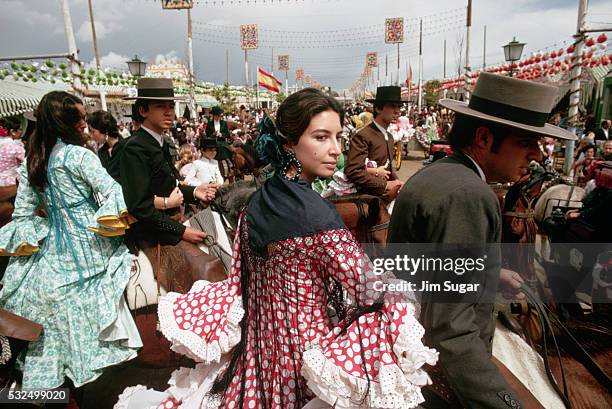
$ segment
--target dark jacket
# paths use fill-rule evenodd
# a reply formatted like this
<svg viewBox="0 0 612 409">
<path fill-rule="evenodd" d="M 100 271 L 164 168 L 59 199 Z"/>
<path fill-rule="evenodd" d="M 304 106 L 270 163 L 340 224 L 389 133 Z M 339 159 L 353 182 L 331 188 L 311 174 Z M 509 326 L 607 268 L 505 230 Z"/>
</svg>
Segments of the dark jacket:
<svg viewBox="0 0 612 409">
<path fill-rule="evenodd" d="M 612 129 L 608 129 L 608 136 L 605 135 L 603 128 L 598 128 L 595 132 L 595 136 L 594 140 L 599 140 L 603 141 L 612 140 Z"/>
<path fill-rule="evenodd" d="M 158 241 L 163 245 L 175 245 L 180 241 L 185 230 L 185 226 L 171 219 L 166 212 L 155 209 L 153 201 L 154 196 L 168 197 L 177 184 L 180 175 L 172 163 L 167 143 L 162 149 L 157 140 L 141 127 L 127 142 L 121 155 L 120 164 L 121 183 L 125 200 L 129 213 L 139 220 L 127 230 L 128 237 L 135 240 L 144 240 L 154 243 Z M 193 187 L 180 186 L 186 203 L 196 203 Z"/>
<path fill-rule="evenodd" d="M 120 158 L 124 148 L 129 138 L 127 139 L 119 138 L 118 142 L 114 145 L 109 155 L 109 146 L 106 142 L 98 151 L 98 155 L 100 159 L 101 164 L 107 171 L 110 176 L 118 182 L 120 182 Z"/>
<path fill-rule="evenodd" d="M 394 142 L 392 136 L 388 134 L 386 142 L 384 136 L 373 122 L 367 126 L 363 128 L 351 138 L 345 171 L 346 175 L 352 183 L 354 183 L 359 193 L 363 193 L 381 196 L 385 193 L 387 181 L 383 178 L 367 173 L 365 166 L 366 158 L 377 163 L 377 166 L 383 166 L 388 162 L 387 170 L 392 171 L 389 180 L 396 180 L 397 176 L 393 167 L 393 162 Z"/>
<path fill-rule="evenodd" d="M 480 177 L 475 166 L 468 157 L 461 153 L 456 153 L 422 169 L 406 182 L 397 198 L 390 223 L 388 243 L 469 243 L 473 245 L 499 243 L 501 236 L 501 212 L 498 200 L 492 190 Z M 425 344 L 438 350 L 440 354 L 438 366 L 464 407 L 475 409 L 516 409 L 518 400 L 511 395 L 511 389 L 491 360 L 492 342 L 495 326 L 492 301 L 476 302 L 462 298 L 456 303 L 432 302 L 431 296 L 423 299 L 421 321 L 425 329 Z M 494 293 L 497 288 L 501 264 L 499 252 L 494 251 L 487 260 L 485 269 L 473 278 Z M 425 402 L 424 407 L 431 407 Z"/>
<path fill-rule="evenodd" d="M 229 141 L 230 139 L 230 134 L 228 126 L 226 121 L 220 119 L 220 129 L 221 137 L 218 138 L 215 132 L 214 122 L 211 118 L 207 123 L 205 133 L 207 138 L 216 138 L 214 139 Z"/>
</svg>

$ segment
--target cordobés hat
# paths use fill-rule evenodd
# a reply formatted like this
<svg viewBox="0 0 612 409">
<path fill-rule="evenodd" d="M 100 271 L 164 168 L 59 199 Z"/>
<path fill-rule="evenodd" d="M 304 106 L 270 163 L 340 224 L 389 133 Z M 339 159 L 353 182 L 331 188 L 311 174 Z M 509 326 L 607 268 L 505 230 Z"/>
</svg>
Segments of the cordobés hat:
<svg viewBox="0 0 612 409">
<path fill-rule="evenodd" d="M 546 123 L 550 113 L 554 107 L 555 99 L 558 93 L 558 88 L 554 86 L 487 73 L 482 73 L 479 77 L 469 103 L 448 99 L 439 100 L 439 104 L 456 112 L 457 113 L 504 125 L 521 129 L 535 134 L 568 140 L 576 140 L 577 138 L 574 134 L 559 127 Z"/>
<path fill-rule="evenodd" d="M 222 115 L 223 113 L 223 111 L 221 107 L 219 106 L 214 106 L 213 108 L 212 106 L 211 113 L 213 115 Z"/>
<path fill-rule="evenodd" d="M 200 150 L 201 149 L 214 148 L 218 148 L 218 143 L 216 139 L 210 138 L 202 138 L 199 143 Z"/>
<path fill-rule="evenodd" d="M 375 103 L 379 102 L 388 103 L 400 103 L 404 102 L 401 97 L 401 87 L 397 86 L 383 86 L 377 88 L 376 96 L 375 99 L 366 99 L 366 102 Z"/>
<path fill-rule="evenodd" d="M 126 100 L 144 99 L 153 100 L 184 100 L 186 97 L 174 97 L 174 90 L 172 80 L 167 78 L 139 78 L 137 86 L 137 97 L 125 97 Z"/>
</svg>

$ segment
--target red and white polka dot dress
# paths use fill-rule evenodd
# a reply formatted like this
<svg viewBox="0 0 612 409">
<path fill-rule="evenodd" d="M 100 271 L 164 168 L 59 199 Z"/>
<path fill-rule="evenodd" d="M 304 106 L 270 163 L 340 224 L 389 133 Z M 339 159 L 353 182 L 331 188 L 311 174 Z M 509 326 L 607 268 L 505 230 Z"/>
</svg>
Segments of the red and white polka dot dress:
<svg viewBox="0 0 612 409">
<path fill-rule="evenodd" d="M 371 285 L 365 277 L 372 277 L 369 261 L 349 231 L 340 229 L 270 243 L 264 256 L 240 246 L 241 241 L 248 240 L 246 229 L 242 229 L 243 234 L 234 242 L 234 262 L 228 279 L 218 283 L 197 282 L 188 294 L 169 293 L 159 304 L 160 325 L 165 336 L 173 342 L 173 349 L 189 356 L 200 362 L 194 369 L 182 369 L 174 373 L 168 391 L 169 396 L 159 405 L 159 409 L 213 407 L 236 408 L 301 408 L 315 396 L 338 408 L 370 407 L 387 408 L 411 408 L 423 401 L 420 388 L 430 380 L 421 367 L 426 363 L 435 364 L 438 354 L 421 343 L 424 330 L 417 321 L 415 305 L 386 299 L 382 307 L 357 317 L 348 314 L 346 319 L 335 324 L 328 309 L 330 293 L 334 285 L 341 285 L 348 304 L 369 305 L 381 295 L 371 291 Z M 213 382 L 227 367 L 232 352 L 237 358 L 229 384 L 223 396 L 211 396 L 209 392 Z M 241 325 L 245 325 L 246 337 L 241 341 L 242 353 L 231 351 L 241 340 Z"/>
</svg>

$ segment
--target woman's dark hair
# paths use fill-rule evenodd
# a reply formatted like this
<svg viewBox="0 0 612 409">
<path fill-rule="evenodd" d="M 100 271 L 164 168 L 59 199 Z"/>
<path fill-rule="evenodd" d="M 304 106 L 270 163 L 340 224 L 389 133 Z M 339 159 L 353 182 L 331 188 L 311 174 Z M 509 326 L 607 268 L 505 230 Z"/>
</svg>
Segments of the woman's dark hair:
<svg viewBox="0 0 612 409">
<path fill-rule="evenodd" d="M 13 131 L 17 130 L 21 128 L 21 118 L 20 118 L 16 116 L 12 116 L 12 117 L 5 118 L 5 126 L 8 131 Z"/>
<path fill-rule="evenodd" d="M 29 141 L 27 165 L 29 183 L 42 192 L 47 182 L 47 166 L 51 152 L 59 137 L 65 144 L 83 145 L 84 141 L 83 136 L 76 126 L 82 119 L 81 114 L 76 106 L 83 103 L 78 97 L 63 91 L 52 91 L 42 98 L 36 110 L 36 128 Z"/>
<path fill-rule="evenodd" d="M 87 122 L 89 126 L 108 136 L 112 138 L 120 138 L 117 122 L 113 116 L 108 112 L 100 110 L 93 113 L 88 116 Z"/>
<path fill-rule="evenodd" d="M 340 103 L 333 98 L 314 88 L 307 88 L 290 95 L 279 107 L 276 116 L 276 125 L 281 134 L 291 143 L 297 144 L 300 137 L 307 129 L 313 117 L 322 112 L 329 110 L 336 112 L 340 117 L 340 124 L 343 125 L 344 115 L 344 111 Z"/>
</svg>

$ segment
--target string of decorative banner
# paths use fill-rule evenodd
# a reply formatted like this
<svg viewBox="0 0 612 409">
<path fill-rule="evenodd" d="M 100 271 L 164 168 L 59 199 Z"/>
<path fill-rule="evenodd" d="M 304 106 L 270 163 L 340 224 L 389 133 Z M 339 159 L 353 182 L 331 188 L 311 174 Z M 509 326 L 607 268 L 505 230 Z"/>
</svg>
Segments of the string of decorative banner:
<svg viewBox="0 0 612 409">
<path fill-rule="evenodd" d="M 511 67 L 515 78 L 529 80 L 538 80 L 545 77 L 557 80 L 561 79 L 571 68 L 575 60 L 574 53 L 574 46 L 570 44 L 567 48 L 563 47 L 549 51 L 537 51 L 510 66 L 506 63 L 487 67 L 472 74 L 467 81 L 471 86 L 475 83 L 481 72 L 495 73 L 499 75 L 509 75 Z M 580 58 L 582 68 L 608 67 L 612 68 L 612 53 L 607 54 L 608 38 L 605 33 L 601 33 L 597 38 L 587 37 L 585 41 L 585 49 Z M 461 89 L 465 84 L 465 75 L 441 81 L 439 90 Z M 543 50 L 551 50 L 550 46 Z"/>
<path fill-rule="evenodd" d="M 336 36 L 344 34 L 352 36 L 358 35 L 365 32 L 381 32 L 381 24 L 369 24 L 371 25 L 355 26 L 328 30 L 306 31 L 302 31 L 275 29 L 261 28 L 259 32 L 263 34 L 288 35 L 294 35 L 321 36 L 328 40 L 330 36 Z M 404 17 L 406 32 L 414 31 L 418 33 L 420 21 L 422 18 L 425 27 L 435 24 L 446 24 L 449 22 L 462 22 L 465 27 L 466 8 L 462 7 L 435 14 L 418 17 Z M 197 25 L 207 26 L 216 31 L 225 31 L 235 33 L 238 26 L 215 24 L 194 20 L 192 24 Z"/>
<path fill-rule="evenodd" d="M 301 42 L 297 41 L 294 43 L 271 39 L 261 40 L 259 42 L 260 47 L 269 48 L 304 49 L 315 48 L 333 48 L 356 47 L 371 45 L 380 44 L 381 35 L 380 34 L 361 39 L 341 39 L 322 41 L 313 41 L 309 43 Z M 206 42 L 229 46 L 236 46 L 236 35 L 226 35 L 214 32 L 198 31 L 193 32 L 194 38 Z M 464 27 L 460 22 L 455 25 L 447 25 L 435 31 L 431 30 L 425 31 L 424 29 L 423 37 L 433 36 L 455 30 Z"/>
</svg>

